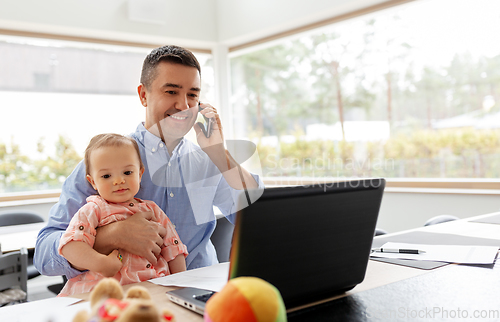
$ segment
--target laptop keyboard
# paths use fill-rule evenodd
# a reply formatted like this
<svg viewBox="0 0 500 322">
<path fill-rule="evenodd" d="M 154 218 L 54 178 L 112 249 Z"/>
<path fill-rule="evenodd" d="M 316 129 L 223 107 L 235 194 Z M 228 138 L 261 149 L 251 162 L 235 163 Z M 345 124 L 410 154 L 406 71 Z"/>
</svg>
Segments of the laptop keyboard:
<svg viewBox="0 0 500 322">
<path fill-rule="evenodd" d="M 217 292 L 210 292 L 200 295 L 194 296 L 195 299 L 200 301 L 202 302 L 206 302 Z"/>
</svg>

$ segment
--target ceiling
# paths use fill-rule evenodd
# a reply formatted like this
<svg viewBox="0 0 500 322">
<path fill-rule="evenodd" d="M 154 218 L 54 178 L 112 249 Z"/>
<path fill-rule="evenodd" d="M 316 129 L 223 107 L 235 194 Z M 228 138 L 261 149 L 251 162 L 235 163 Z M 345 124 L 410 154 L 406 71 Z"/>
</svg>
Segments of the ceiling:
<svg viewBox="0 0 500 322">
<path fill-rule="evenodd" d="M 230 48 L 237 48 L 263 40 L 281 36 L 291 32 L 296 32 L 345 18 L 353 14 L 358 14 L 411 1 L 411 0 L 233 0 L 188 0 L 184 1 L 164 0 L 96 0 L 78 1 L 56 0 L 25 0 L 21 1 L 2 1 L 2 10 L 0 10 L 0 34 L 22 34 L 60 38 L 100 40 L 105 41 L 155 45 L 169 43 L 211 51 L 216 46 L 226 46 Z"/>
</svg>

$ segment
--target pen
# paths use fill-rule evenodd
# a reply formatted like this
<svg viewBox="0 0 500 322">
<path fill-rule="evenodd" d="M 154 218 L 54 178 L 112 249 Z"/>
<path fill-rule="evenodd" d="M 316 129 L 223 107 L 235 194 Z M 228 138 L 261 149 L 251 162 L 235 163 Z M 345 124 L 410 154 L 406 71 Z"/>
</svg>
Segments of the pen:
<svg viewBox="0 0 500 322">
<path fill-rule="evenodd" d="M 422 250 L 410 249 L 395 249 L 383 248 L 379 248 L 374 250 L 376 252 L 395 253 L 415 254 L 421 254 L 426 252 Z"/>
</svg>

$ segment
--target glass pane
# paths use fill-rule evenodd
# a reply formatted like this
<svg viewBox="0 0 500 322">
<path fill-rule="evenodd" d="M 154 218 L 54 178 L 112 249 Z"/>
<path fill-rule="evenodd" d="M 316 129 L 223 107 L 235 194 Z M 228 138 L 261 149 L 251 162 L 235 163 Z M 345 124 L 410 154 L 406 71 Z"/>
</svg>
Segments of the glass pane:
<svg viewBox="0 0 500 322">
<path fill-rule="evenodd" d="M 0 120 L 0 192 L 9 192 L 52 189 L 60 188 L 64 180 L 83 157 L 84 148 L 95 134 L 113 132 L 127 135 L 133 132 L 139 123 L 144 120 L 145 111 L 138 98 L 137 92 L 143 60 L 151 49 L 114 46 L 17 37 L 0 36 L 0 98 L 2 113 Z M 202 100 L 213 101 L 213 71 L 211 55 L 195 53 L 202 66 Z"/>
<path fill-rule="evenodd" d="M 500 174 L 500 45 L 491 38 L 500 30 L 500 1 L 434 0 L 416 2 L 342 22 L 296 37 L 240 54 L 234 53 L 231 61 L 233 104 L 236 117 L 235 138 L 249 138 L 257 143 L 265 177 L 275 178 L 277 183 L 286 183 L 291 177 L 305 181 L 309 178 L 338 177 L 373 177 L 499 178 Z"/>
</svg>

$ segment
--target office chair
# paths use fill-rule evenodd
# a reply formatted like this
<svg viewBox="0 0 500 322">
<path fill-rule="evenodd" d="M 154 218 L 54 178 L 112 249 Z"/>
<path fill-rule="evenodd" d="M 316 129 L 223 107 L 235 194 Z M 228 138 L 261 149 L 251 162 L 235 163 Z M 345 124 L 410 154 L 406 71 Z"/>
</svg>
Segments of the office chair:
<svg viewBox="0 0 500 322">
<path fill-rule="evenodd" d="M 27 224 L 44 222 L 44 219 L 37 213 L 32 211 L 26 210 L 20 210 L 18 211 L 6 211 L 0 212 L 0 226 L 6 226 Z M 28 266 L 27 270 L 28 274 L 28 279 L 31 279 L 40 275 L 40 274 L 36 269 L 33 264 L 34 250 L 29 249 L 28 252 Z"/>
<path fill-rule="evenodd" d="M 21 248 L 21 250 L 4 254 L 0 254 L 0 306 L 2 306 L 17 302 L 25 302 L 27 299 L 27 261 L 28 253 L 26 248 Z"/>
<path fill-rule="evenodd" d="M 376 228 L 375 231 L 374 236 L 384 235 L 388 233 L 386 230 L 380 228 Z"/>
<path fill-rule="evenodd" d="M 37 213 L 32 211 L 26 210 L 21 210 L 17 211 L 6 211 L 0 212 L 0 226 L 22 225 L 23 224 L 39 223 L 44 221 L 42 217 Z"/>
<path fill-rule="evenodd" d="M 229 261 L 231 245 L 234 225 L 230 222 L 225 217 L 217 218 L 216 228 L 214 232 L 211 237 L 211 241 L 215 248 L 219 262 L 225 262 Z"/>
<path fill-rule="evenodd" d="M 47 289 L 53 293 L 57 295 L 59 294 L 65 285 L 68 280 L 66 276 L 64 275 L 62 275 L 63 282 L 62 283 L 54 284 L 47 286 Z"/>
<path fill-rule="evenodd" d="M 433 217 L 426 221 L 427 222 L 423 225 L 426 226 L 433 225 L 442 223 L 452 221 L 459 219 L 458 217 L 450 215 L 440 215 Z"/>
</svg>

